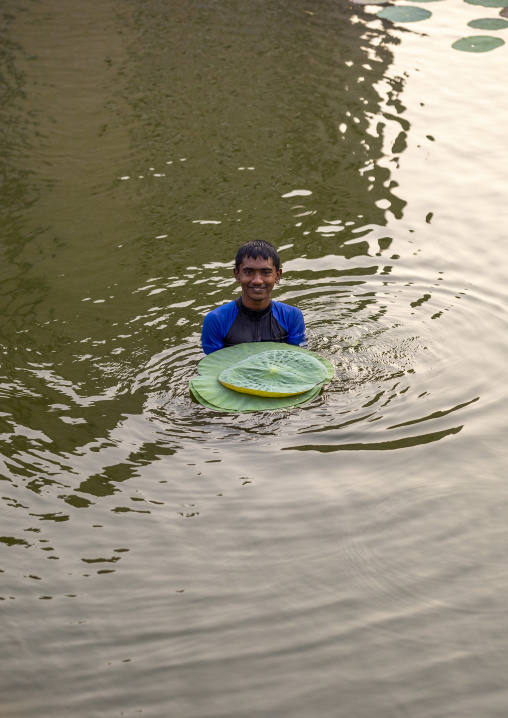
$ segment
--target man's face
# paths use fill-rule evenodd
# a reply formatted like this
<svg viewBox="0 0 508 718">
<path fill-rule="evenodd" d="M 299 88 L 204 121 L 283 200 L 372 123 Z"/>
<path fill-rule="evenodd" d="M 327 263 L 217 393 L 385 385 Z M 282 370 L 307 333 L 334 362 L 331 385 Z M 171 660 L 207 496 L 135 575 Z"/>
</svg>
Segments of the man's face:
<svg viewBox="0 0 508 718">
<path fill-rule="evenodd" d="M 274 285 L 279 283 L 282 272 L 282 269 L 276 270 L 271 257 L 266 260 L 261 257 L 256 258 L 246 257 L 241 263 L 239 268 L 234 270 L 235 279 L 240 283 L 242 290 L 242 302 L 247 308 L 261 310 L 267 307 L 270 303 L 271 295 Z"/>
</svg>

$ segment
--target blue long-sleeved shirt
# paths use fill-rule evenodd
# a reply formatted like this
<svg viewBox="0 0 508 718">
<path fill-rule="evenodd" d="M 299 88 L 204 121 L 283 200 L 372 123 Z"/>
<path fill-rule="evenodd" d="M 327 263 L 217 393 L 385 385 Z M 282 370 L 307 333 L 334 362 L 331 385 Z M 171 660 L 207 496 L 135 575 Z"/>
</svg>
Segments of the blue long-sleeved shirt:
<svg viewBox="0 0 508 718">
<path fill-rule="evenodd" d="M 228 346 L 249 342 L 270 341 L 305 346 L 307 341 L 303 313 L 297 308 L 280 302 L 272 301 L 266 309 L 259 311 L 249 309 L 244 306 L 240 296 L 238 298 L 209 312 L 204 319 L 201 339 L 203 351 L 208 354 Z"/>
</svg>

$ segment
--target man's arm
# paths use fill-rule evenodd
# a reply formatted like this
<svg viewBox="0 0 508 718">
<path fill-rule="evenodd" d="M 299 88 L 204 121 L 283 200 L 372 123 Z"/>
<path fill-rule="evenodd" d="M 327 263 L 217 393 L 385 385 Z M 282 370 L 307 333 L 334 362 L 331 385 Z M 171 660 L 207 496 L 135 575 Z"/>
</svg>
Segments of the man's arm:
<svg viewBox="0 0 508 718">
<path fill-rule="evenodd" d="M 274 302 L 273 309 L 274 315 L 278 322 L 284 327 L 287 332 L 287 343 L 300 346 L 307 346 L 307 339 L 304 318 L 301 310 L 293 306 L 278 302 Z"/>
<path fill-rule="evenodd" d="M 224 347 L 224 338 L 221 334 L 221 324 L 217 316 L 214 312 L 211 312 L 205 316 L 202 329 L 201 340 L 202 348 L 205 354 L 209 354 Z"/>
<path fill-rule="evenodd" d="M 295 310 L 292 319 L 292 321 L 288 329 L 288 343 L 301 346 L 307 346 L 307 338 L 304 318 L 302 312 L 297 308 L 292 308 Z"/>
<path fill-rule="evenodd" d="M 225 347 L 224 340 L 234 319 L 238 313 L 238 309 L 234 301 L 232 301 L 213 310 L 206 315 L 203 322 L 201 341 L 203 350 L 206 355 Z"/>
</svg>

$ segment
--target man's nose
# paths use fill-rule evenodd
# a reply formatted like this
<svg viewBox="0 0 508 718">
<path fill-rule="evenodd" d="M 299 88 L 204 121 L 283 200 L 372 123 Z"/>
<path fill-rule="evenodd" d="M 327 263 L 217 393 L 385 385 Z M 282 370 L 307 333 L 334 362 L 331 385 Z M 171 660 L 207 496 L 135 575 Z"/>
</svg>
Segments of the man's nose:
<svg viewBox="0 0 508 718">
<path fill-rule="evenodd" d="M 251 281 L 252 284 L 262 284 L 263 282 L 262 274 L 259 272 L 255 272 Z"/>
</svg>

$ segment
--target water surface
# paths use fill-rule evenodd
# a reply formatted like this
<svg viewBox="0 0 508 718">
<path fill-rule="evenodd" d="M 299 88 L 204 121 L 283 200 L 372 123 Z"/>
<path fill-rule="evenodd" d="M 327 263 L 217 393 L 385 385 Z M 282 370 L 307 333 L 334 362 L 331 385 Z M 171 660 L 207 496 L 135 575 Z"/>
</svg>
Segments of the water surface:
<svg viewBox="0 0 508 718">
<path fill-rule="evenodd" d="M 432 18 L 406 27 L 379 20 L 375 8 L 335 2 L 126 2 L 6 2 L 2 11 L 0 278 L 1 511 L 2 715 L 235 717 L 275 716 L 442 717 L 506 715 L 506 487 L 506 251 L 506 45 L 484 56 L 453 51 L 452 42 L 471 33 L 469 20 L 500 13 L 453 0 L 432 4 Z M 305 314 L 311 347 L 334 363 L 337 378 L 317 400 L 302 408 L 272 414 L 218 415 L 193 402 L 187 388 L 201 355 L 199 332 L 205 312 L 237 295 L 231 262 L 239 244 L 255 237 L 274 242 L 283 259 L 283 280 L 275 298 L 298 305 Z"/>
</svg>

